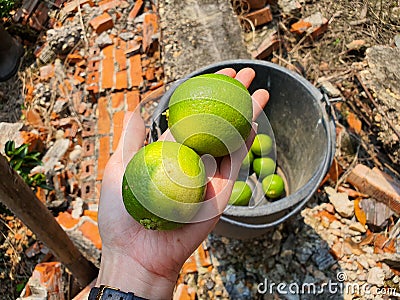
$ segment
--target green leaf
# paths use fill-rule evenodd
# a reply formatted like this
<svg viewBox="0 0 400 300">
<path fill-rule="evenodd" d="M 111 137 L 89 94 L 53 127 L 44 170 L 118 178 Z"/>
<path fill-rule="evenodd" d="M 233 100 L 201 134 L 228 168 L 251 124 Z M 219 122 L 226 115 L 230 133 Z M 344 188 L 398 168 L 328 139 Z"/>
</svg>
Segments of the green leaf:
<svg viewBox="0 0 400 300">
<path fill-rule="evenodd" d="M 6 155 L 10 157 L 12 156 L 15 150 L 15 142 L 13 141 L 7 141 L 5 145 L 5 146 L 4 150 Z"/>
</svg>

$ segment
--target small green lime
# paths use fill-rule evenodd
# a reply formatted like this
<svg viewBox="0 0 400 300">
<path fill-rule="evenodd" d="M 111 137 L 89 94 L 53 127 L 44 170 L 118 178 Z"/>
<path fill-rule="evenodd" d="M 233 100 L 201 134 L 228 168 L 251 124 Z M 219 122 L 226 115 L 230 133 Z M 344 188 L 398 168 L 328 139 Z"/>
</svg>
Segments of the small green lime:
<svg viewBox="0 0 400 300">
<path fill-rule="evenodd" d="M 254 158 L 253 152 L 249 151 L 243 161 L 241 167 L 242 170 L 248 170 L 253 162 Z"/>
<path fill-rule="evenodd" d="M 251 189 L 247 183 L 243 181 L 236 181 L 234 184 L 232 192 L 230 199 L 228 203 L 232 205 L 243 206 L 249 205 L 248 204 L 252 196 L 252 192 Z"/>
<path fill-rule="evenodd" d="M 279 175 L 275 174 L 271 174 L 263 179 L 262 183 L 262 187 L 264 192 L 266 196 L 272 199 L 279 198 L 277 197 L 281 196 L 285 189 L 284 186 L 284 182 L 283 180 Z"/>
<path fill-rule="evenodd" d="M 251 147 L 251 151 L 256 155 L 261 157 L 266 156 L 272 151 L 273 143 L 273 142 L 270 136 L 265 134 L 257 134 Z"/>
<path fill-rule="evenodd" d="M 253 169 L 258 177 L 258 178 L 262 179 L 267 176 L 274 173 L 275 171 L 276 165 L 273 159 L 272 159 L 268 157 L 262 157 L 258 158 L 255 158 L 253 162 Z"/>
</svg>

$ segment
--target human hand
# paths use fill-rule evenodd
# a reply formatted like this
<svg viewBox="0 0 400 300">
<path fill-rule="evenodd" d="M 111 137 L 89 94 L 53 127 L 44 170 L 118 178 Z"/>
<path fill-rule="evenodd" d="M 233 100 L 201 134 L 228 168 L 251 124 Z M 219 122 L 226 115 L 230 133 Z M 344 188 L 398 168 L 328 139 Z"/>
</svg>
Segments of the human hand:
<svg viewBox="0 0 400 300">
<path fill-rule="evenodd" d="M 231 155 L 219 159 L 215 170 L 207 185 L 207 190 L 205 200 L 214 199 L 217 214 L 202 222 L 187 224 L 181 228 L 170 231 L 154 231 L 146 229 L 131 217 L 125 209 L 122 198 L 122 179 L 125 167 L 134 154 L 142 147 L 145 137 L 145 127 L 138 111 L 131 113 L 127 113 L 124 120 L 124 127 L 118 147 L 106 166 L 103 178 L 99 210 L 99 228 L 102 241 L 102 255 L 100 271 L 96 286 L 103 284 L 116 287 L 126 292 L 130 291 L 139 296 L 151 299 L 168 299 L 172 297 L 173 290 L 182 265 L 212 230 L 218 221 L 220 215 L 227 204 L 242 162 L 247 152 L 246 146 Z M 246 68 L 237 73 L 232 69 L 224 69 L 218 72 L 235 78 L 248 87 L 256 75 L 252 69 Z M 253 103 L 253 121 L 257 117 L 267 103 L 269 96 L 267 90 L 258 90 L 252 95 Z M 246 142 L 248 148 L 251 144 L 255 135 L 255 127 Z M 169 135 L 164 135 L 159 139 L 165 139 Z"/>
</svg>

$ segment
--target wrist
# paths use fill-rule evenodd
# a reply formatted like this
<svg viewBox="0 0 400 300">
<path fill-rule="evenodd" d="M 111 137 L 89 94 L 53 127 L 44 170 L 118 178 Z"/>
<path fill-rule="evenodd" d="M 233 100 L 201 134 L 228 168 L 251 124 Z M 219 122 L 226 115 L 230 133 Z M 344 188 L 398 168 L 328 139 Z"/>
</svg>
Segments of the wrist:
<svg viewBox="0 0 400 300">
<path fill-rule="evenodd" d="M 169 274 L 159 274 L 151 271 L 133 258 L 124 254 L 118 253 L 112 253 L 103 248 L 99 275 L 97 279 L 96 286 L 105 285 L 114 287 L 126 292 L 132 292 L 138 296 L 149 299 L 171 299 L 178 275 L 174 271 Z"/>
</svg>

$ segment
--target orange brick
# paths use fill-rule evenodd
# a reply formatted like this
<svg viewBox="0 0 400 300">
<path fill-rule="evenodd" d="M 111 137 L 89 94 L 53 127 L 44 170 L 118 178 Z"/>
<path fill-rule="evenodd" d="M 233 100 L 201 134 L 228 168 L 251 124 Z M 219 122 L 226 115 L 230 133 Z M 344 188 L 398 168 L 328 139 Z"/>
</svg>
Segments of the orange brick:
<svg viewBox="0 0 400 300">
<path fill-rule="evenodd" d="M 150 67 L 146 69 L 145 76 L 148 81 L 153 81 L 155 78 L 155 69 L 154 67 Z"/>
<path fill-rule="evenodd" d="M 139 91 L 131 91 L 127 93 L 127 99 L 128 111 L 134 111 L 138 104 L 139 104 L 140 100 L 140 96 Z"/>
<path fill-rule="evenodd" d="M 81 168 L 80 177 L 81 179 L 89 177 L 94 174 L 94 168 L 95 164 L 93 159 L 89 159 L 91 160 L 86 160 L 81 163 Z"/>
<path fill-rule="evenodd" d="M 125 46 L 124 48 L 116 49 L 115 52 L 115 59 L 117 63 L 117 70 L 119 71 L 126 70 L 127 68 L 127 62 L 125 54 Z"/>
<path fill-rule="evenodd" d="M 114 63 L 113 59 L 104 59 L 102 62 L 102 86 L 101 84 L 102 89 L 109 89 L 113 87 L 114 83 Z"/>
<path fill-rule="evenodd" d="M 102 247 L 101 240 L 98 228 L 96 225 L 88 221 L 85 221 L 79 228 L 83 235 L 91 241 L 97 249 L 101 249 Z"/>
<path fill-rule="evenodd" d="M 123 92 L 119 92 L 117 93 L 113 93 L 112 96 L 112 107 L 115 108 L 120 108 L 124 103 L 124 94 Z"/>
<path fill-rule="evenodd" d="M 152 42 L 153 35 L 158 32 L 158 19 L 156 14 L 154 13 L 146 13 L 144 17 L 143 28 L 143 42 L 142 46 L 144 51 L 148 51 L 147 50 L 150 46 Z"/>
<path fill-rule="evenodd" d="M 108 110 L 108 99 L 104 97 L 101 97 L 98 101 L 98 134 L 109 134 L 110 132 L 110 127 L 111 125 L 110 118 Z"/>
<path fill-rule="evenodd" d="M 114 45 L 110 45 L 105 47 L 102 49 L 102 54 L 104 57 L 104 59 L 109 59 L 113 60 L 114 58 Z"/>
<path fill-rule="evenodd" d="M 141 8 L 143 4 L 143 0 L 137 0 L 135 3 L 134 7 L 133 8 L 130 12 L 128 16 L 128 21 L 133 21 L 131 20 L 135 19 Z"/>
<path fill-rule="evenodd" d="M 107 30 L 112 28 L 114 25 L 112 17 L 107 13 L 103 13 L 103 14 L 91 20 L 89 23 L 93 28 L 96 32 L 98 34 L 99 34 Z"/>
<path fill-rule="evenodd" d="M 134 55 L 129 58 L 130 68 L 129 67 L 130 82 L 131 86 L 136 87 L 140 86 L 143 81 L 142 72 L 141 58 L 140 54 L 135 54 L 137 55 Z"/>
<path fill-rule="evenodd" d="M 72 218 L 71 214 L 67 212 L 61 212 L 56 218 L 57 221 L 60 225 L 66 229 L 68 229 L 72 228 L 77 224 L 79 220 Z"/>
<path fill-rule="evenodd" d="M 271 10 L 269 5 L 267 5 L 267 6 L 263 8 L 250 13 L 245 15 L 245 18 L 249 19 L 255 26 L 257 26 L 265 24 L 271 22 L 273 18 L 272 15 Z"/>
<path fill-rule="evenodd" d="M 83 215 L 86 216 L 90 217 L 90 218 L 96 222 L 97 222 L 98 218 L 98 212 L 96 211 L 88 210 L 84 210 Z"/>
<path fill-rule="evenodd" d="M 204 248 L 202 244 L 198 247 L 197 252 L 198 250 L 198 252 L 200 263 L 203 267 L 208 267 L 208 266 L 212 265 L 211 259 L 208 251 L 204 250 Z"/>
<path fill-rule="evenodd" d="M 98 161 L 97 166 L 98 164 L 97 176 L 97 180 L 102 180 L 104 172 L 104 170 L 110 156 L 110 137 L 108 136 L 104 136 L 106 137 L 101 137 L 99 141 L 99 154 Z"/>
<path fill-rule="evenodd" d="M 113 116 L 113 129 L 114 129 L 112 150 L 115 151 L 117 147 L 121 134 L 123 127 L 124 111 L 118 111 L 120 112 L 116 112 Z"/>
<path fill-rule="evenodd" d="M 116 76 L 115 89 L 119 90 L 123 89 L 127 89 L 128 87 L 128 74 L 126 70 L 122 70 L 124 71 L 118 71 L 116 74 Z"/>
<path fill-rule="evenodd" d="M 85 200 L 91 200 L 96 199 L 95 194 L 94 180 L 89 180 L 91 181 L 88 181 L 81 183 L 81 198 Z"/>
</svg>

